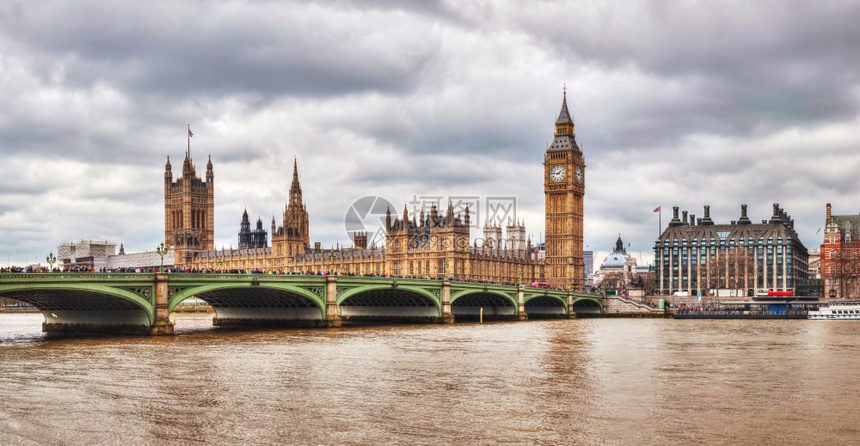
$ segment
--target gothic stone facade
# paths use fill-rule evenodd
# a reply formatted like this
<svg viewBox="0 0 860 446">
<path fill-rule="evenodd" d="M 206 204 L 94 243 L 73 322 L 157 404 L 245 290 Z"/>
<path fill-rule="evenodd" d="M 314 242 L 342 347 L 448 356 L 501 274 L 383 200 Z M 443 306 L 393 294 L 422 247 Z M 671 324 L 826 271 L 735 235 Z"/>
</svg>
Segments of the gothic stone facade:
<svg viewBox="0 0 860 446">
<path fill-rule="evenodd" d="M 175 250 L 175 264 L 190 264 L 198 252 L 214 249 L 214 175 L 211 156 L 207 164 L 206 181 L 202 181 L 196 174 L 196 170 L 187 151 L 181 176 L 174 181 L 169 156 L 165 165 L 164 184 L 165 224 L 165 234 L 164 243 L 167 248 Z"/>
<path fill-rule="evenodd" d="M 585 276 L 583 252 L 583 206 L 585 187 L 585 165 L 582 151 L 576 143 L 574 121 L 568 110 L 565 91 L 562 108 L 555 124 L 555 133 L 553 141 L 546 151 L 544 166 L 546 253 L 545 269 L 546 281 L 554 287 L 565 288 L 573 284 L 581 286 L 585 285 Z"/>
<path fill-rule="evenodd" d="M 186 154 L 182 178 L 173 183 L 169 160 L 165 171 L 165 237 L 176 250 L 176 266 L 190 269 L 274 271 L 288 273 L 339 273 L 363 275 L 383 275 L 480 280 L 508 283 L 546 281 L 558 288 L 584 284 L 583 231 L 584 159 L 575 139 L 574 123 L 567 106 L 565 93 L 561 110 L 555 125 L 555 139 L 545 154 L 546 242 L 546 260 L 538 258 L 537 251 L 525 236 L 525 227 L 520 222 L 485 222 L 482 245 L 470 244 L 472 224 L 468 209 L 461 215 L 455 215 L 451 203 L 443 213 L 435 207 L 411 216 L 405 208 L 401 216 L 386 215 L 385 247 L 368 246 L 367 234 L 356 233 L 352 247 L 322 248 L 318 242 L 310 247 L 308 214 L 298 177 L 297 163 L 294 163 L 293 178 L 281 226 L 272 219 L 271 246 L 250 245 L 218 250 L 212 246 L 213 210 L 213 177 L 211 161 L 207 164 L 206 183 L 197 179 L 192 162 Z M 506 223 L 506 238 L 502 238 L 502 226 Z"/>
</svg>

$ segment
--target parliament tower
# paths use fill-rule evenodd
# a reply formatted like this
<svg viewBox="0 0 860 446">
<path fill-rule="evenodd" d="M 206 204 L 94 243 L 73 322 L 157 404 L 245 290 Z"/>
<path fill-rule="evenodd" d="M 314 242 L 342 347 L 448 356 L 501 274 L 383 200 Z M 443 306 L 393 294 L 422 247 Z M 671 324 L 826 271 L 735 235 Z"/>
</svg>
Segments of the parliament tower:
<svg viewBox="0 0 860 446">
<path fill-rule="evenodd" d="M 574 123 L 566 102 L 566 90 L 565 88 L 561 111 L 555 123 L 555 130 L 553 142 L 546 150 L 544 165 L 545 217 L 545 225 L 546 237 L 545 241 L 546 257 L 544 272 L 545 281 L 554 287 L 584 286 L 583 233 L 583 201 L 585 189 L 585 165 L 582 152 L 576 142 Z"/>
<path fill-rule="evenodd" d="M 196 170 L 187 151 L 181 176 L 174 182 L 169 156 L 165 168 L 164 181 L 165 215 L 165 247 L 175 249 L 174 265 L 191 264 L 196 253 L 214 249 L 214 176 L 211 156 L 207 164 L 206 182 L 196 176 Z"/>
<path fill-rule="evenodd" d="M 289 194 L 289 199 L 283 215 L 282 226 L 276 227 L 274 216 L 271 223 L 272 235 L 272 249 L 277 261 L 283 263 L 294 258 L 299 254 L 304 254 L 306 249 L 310 248 L 309 229 L 309 219 L 306 205 L 303 200 L 301 187 L 298 176 L 297 160 L 294 160 L 294 167 Z"/>
</svg>

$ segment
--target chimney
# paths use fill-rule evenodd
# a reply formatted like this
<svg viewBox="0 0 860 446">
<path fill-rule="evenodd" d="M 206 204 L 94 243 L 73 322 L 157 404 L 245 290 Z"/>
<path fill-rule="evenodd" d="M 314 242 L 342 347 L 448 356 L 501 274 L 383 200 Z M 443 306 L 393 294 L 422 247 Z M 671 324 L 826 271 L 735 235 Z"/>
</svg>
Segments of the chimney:
<svg viewBox="0 0 860 446">
<path fill-rule="evenodd" d="M 682 214 L 682 223 L 686 225 L 688 222 L 688 218 L 687 220 L 688 213 L 687 211 L 683 211 Z"/>
<path fill-rule="evenodd" d="M 704 205 L 704 216 L 702 220 L 702 224 L 707 225 L 712 225 L 714 224 L 711 218 L 710 217 L 710 206 L 708 205 Z"/>
<path fill-rule="evenodd" d="M 320 251 L 321 249 L 321 242 L 315 242 L 314 245 L 314 250 L 316 251 Z"/>
<path fill-rule="evenodd" d="M 674 206 L 673 209 L 673 217 L 669 224 L 669 226 L 679 226 L 683 224 L 679 218 L 678 216 L 679 208 L 678 206 Z"/>
<path fill-rule="evenodd" d="M 826 221 L 827 221 L 831 220 L 832 216 L 831 211 L 831 205 L 832 204 L 828 203 L 826 205 Z"/>
<path fill-rule="evenodd" d="M 696 222 L 695 216 L 694 214 L 690 214 L 690 218 L 689 220 L 691 225 L 695 225 L 695 220 Z"/>
<path fill-rule="evenodd" d="M 741 208 L 741 217 L 738 221 L 738 224 L 751 224 L 751 222 L 748 217 L 747 214 L 747 205 L 742 203 Z"/>
<path fill-rule="evenodd" d="M 778 203 L 774 203 L 773 206 L 773 215 L 769 221 L 769 224 L 779 224 L 783 223 L 782 215 L 782 211 L 780 208 Z"/>
</svg>

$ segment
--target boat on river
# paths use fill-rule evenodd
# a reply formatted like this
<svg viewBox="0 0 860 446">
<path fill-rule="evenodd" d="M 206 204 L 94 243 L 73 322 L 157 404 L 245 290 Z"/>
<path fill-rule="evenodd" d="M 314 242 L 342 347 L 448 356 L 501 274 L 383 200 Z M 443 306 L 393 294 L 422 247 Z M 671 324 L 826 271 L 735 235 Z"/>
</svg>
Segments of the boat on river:
<svg viewBox="0 0 860 446">
<path fill-rule="evenodd" d="M 673 319 L 807 319 L 809 313 L 818 310 L 823 303 L 818 301 L 776 300 L 768 301 L 752 301 L 716 302 L 708 304 L 688 306 L 684 305 L 674 311 Z M 860 306 L 856 306 L 859 311 Z"/>
<path fill-rule="evenodd" d="M 860 320 L 860 302 L 836 302 L 820 306 L 817 311 L 810 311 L 808 314 L 808 319 L 813 320 Z"/>
</svg>

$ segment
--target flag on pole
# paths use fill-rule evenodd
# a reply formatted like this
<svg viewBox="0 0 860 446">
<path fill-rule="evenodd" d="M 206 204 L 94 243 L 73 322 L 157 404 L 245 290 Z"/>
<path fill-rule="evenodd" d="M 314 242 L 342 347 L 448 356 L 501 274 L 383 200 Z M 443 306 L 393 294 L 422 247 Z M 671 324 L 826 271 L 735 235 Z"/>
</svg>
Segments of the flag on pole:
<svg viewBox="0 0 860 446">
<path fill-rule="evenodd" d="M 193 137 L 193 134 L 189 126 L 188 131 L 188 135 L 189 137 Z"/>
<path fill-rule="evenodd" d="M 659 212 L 661 210 L 661 206 L 659 206 L 652 211 L 654 212 Z"/>
</svg>

